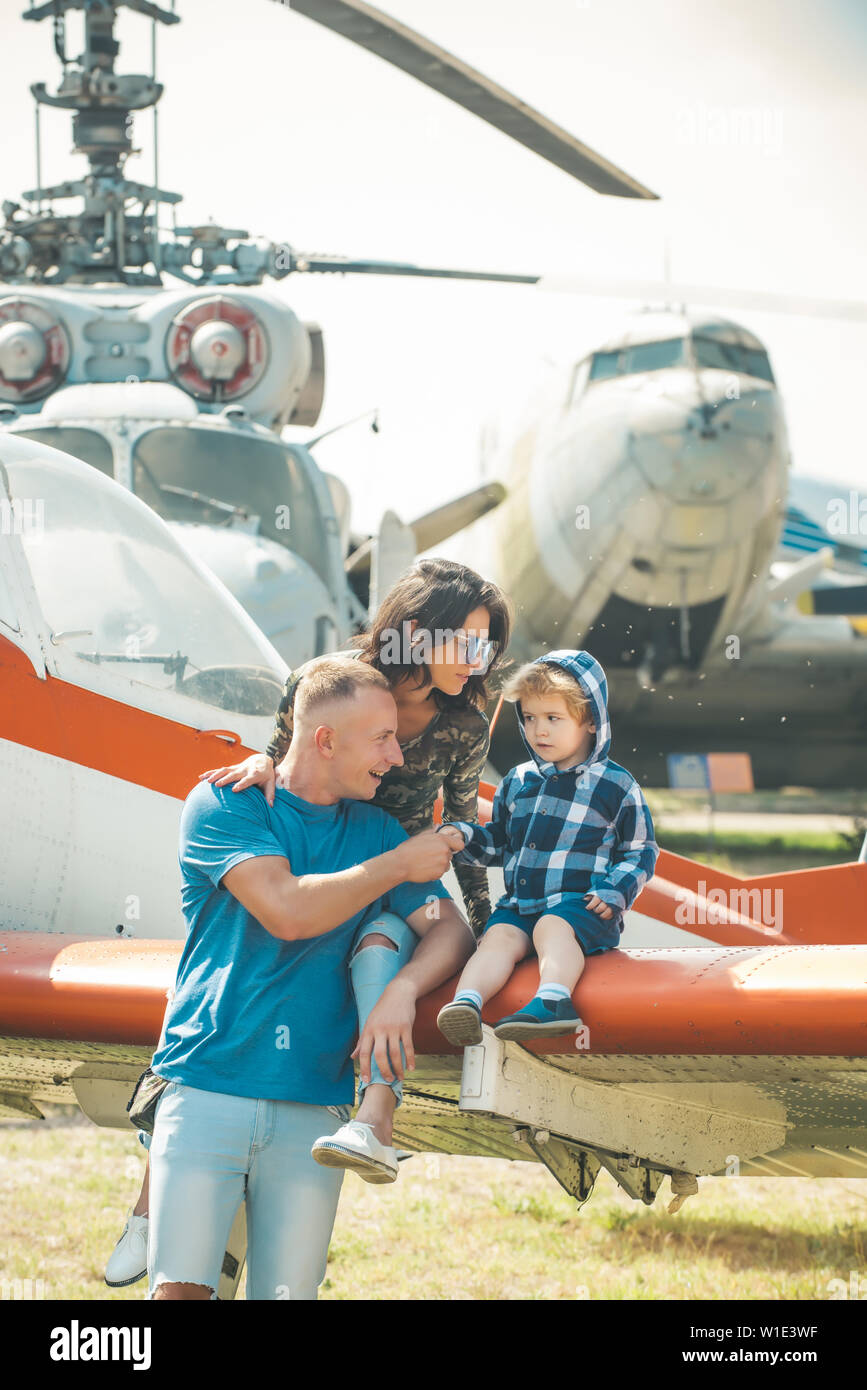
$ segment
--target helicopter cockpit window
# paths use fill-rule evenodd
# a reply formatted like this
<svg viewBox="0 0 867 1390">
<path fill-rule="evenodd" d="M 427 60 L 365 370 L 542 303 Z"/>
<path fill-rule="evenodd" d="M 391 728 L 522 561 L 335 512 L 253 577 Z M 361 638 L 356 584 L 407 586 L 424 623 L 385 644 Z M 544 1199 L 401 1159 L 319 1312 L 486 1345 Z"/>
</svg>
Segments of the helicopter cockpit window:
<svg viewBox="0 0 867 1390">
<path fill-rule="evenodd" d="M 109 477 L 113 477 L 113 456 L 111 446 L 104 436 L 92 430 L 83 428 L 57 426 L 47 427 L 16 432 L 30 439 L 38 441 L 69 454 L 91 465 Z"/>
<path fill-rule="evenodd" d="M 229 526 L 237 523 L 248 527 L 254 518 L 257 533 L 285 546 L 307 563 L 328 584 L 327 553 L 322 516 L 311 481 L 299 459 L 285 445 L 253 435 L 229 434 L 189 426 L 154 428 L 139 438 L 134 449 L 134 492 L 166 520 Z"/>
<path fill-rule="evenodd" d="M 593 358 L 590 373 L 590 381 L 665 369 L 685 365 L 685 343 L 683 338 L 672 338 L 631 345 L 617 350 L 596 352 Z"/>
<path fill-rule="evenodd" d="M 774 379 L 769 359 L 765 351 L 723 341 L 719 339 L 700 335 L 693 335 L 692 341 L 696 365 L 701 368 L 717 368 L 723 370 L 752 376 L 774 384 Z"/>
<path fill-rule="evenodd" d="M 272 715 L 282 691 L 282 673 L 274 668 L 273 652 L 227 603 L 157 518 L 122 489 L 96 476 L 84 486 L 81 477 L 46 459 L 33 463 L 7 465 L 13 496 L 39 496 L 44 506 L 44 536 L 36 527 L 22 531 L 22 542 L 43 615 L 52 632 L 52 641 L 92 667 L 104 667 L 137 684 L 186 696 L 227 711 L 253 715 Z"/>
</svg>

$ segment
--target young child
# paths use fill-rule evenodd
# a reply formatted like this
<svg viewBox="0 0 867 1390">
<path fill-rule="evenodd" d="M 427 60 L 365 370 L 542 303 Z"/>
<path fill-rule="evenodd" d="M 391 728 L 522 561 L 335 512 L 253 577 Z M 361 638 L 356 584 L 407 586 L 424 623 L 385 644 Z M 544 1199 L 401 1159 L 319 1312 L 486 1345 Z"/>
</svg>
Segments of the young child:
<svg viewBox="0 0 867 1390">
<path fill-rule="evenodd" d="M 493 1029 L 499 1038 L 519 1039 L 573 1032 L 582 1024 L 570 998 L 583 970 L 586 957 L 618 946 L 624 913 L 653 873 L 658 853 L 650 814 L 638 784 L 628 771 L 607 757 L 611 737 L 605 673 L 587 651 L 556 650 L 520 668 L 507 685 L 504 698 L 517 703 L 520 732 L 533 758 L 509 771 L 495 792 L 490 824 L 451 822 L 464 835 L 465 847 L 454 856 L 456 861 L 503 865 L 506 891 L 488 920 L 476 952 L 463 971 L 455 997 L 438 1015 L 439 1030 L 456 1046 L 481 1043 L 481 1013 L 484 1003 L 504 986 L 518 963 L 535 949 L 541 970 L 538 993 L 518 1012 L 500 1019 Z"/>
</svg>

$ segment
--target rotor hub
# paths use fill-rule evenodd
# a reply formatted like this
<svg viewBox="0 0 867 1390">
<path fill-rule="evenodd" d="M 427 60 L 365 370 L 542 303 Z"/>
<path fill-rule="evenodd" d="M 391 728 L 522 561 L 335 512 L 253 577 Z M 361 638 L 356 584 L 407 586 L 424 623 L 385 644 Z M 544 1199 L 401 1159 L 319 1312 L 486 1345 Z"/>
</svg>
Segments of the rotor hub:
<svg viewBox="0 0 867 1390">
<path fill-rule="evenodd" d="M 169 369 L 177 383 L 190 394 L 199 399 L 229 401 L 247 393 L 258 384 L 267 368 L 270 355 L 264 325 L 248 305 L 229 296 L 219 295 L 196 300 L 186 306 L 172 322 L 166 339 L 166 358 Z"/>
<path fill-rule="evenodd" d="M 32 381 L 44 363 L 46 352 L 45 342 L 41 333 L 32 325 L 20 320 L 16 320 L 0 326 L 0 373 L 7 381 L 16 383 Z"/>
<path fill-rule="evenodd" d="M 206 381 L 231 381 L 246 361 L 247 349 L 244 335 L 231 323 L 221 318 L 200 324 L 193 332 L 189 342 L 189 356 L 192 363 Z"/>
<path fill-rule="evenodd" d="M 0 399 L 17 403 L 40 399 L 54 390 L 66 374 L 70 357 L 70 344 L 65 328 L 44 306 L 34 300 L 11 298 L 0 301 Z"/>
</svg>

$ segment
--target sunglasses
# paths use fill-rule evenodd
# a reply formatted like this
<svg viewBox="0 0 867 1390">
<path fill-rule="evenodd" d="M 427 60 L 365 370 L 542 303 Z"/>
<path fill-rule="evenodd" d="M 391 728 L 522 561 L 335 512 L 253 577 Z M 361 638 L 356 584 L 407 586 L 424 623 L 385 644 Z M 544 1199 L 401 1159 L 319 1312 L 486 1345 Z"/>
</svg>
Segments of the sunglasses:
<svg viewBox="0 0 867 1390">
<path fill-rule="evenodd" d="M 498 646 L 496 642 L 488 639 L 462 633 L 455 633 L 455 647 L 458 661 L 469 665 L 478 666 L 480 674 L 487 670 L 496 653 Z"/>
</svg>

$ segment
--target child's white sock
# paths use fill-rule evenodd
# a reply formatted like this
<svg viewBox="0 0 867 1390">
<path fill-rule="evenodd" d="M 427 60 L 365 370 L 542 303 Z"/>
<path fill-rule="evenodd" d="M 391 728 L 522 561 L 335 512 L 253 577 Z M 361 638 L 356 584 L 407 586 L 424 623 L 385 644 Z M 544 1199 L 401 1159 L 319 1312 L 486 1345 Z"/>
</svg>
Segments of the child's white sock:
<svg viewBox="0 0 867 1390">
<path fill-rule="evenodd" d="M 553 1001 L 559 999 L 569 1000 L 571 997 L 571 992 L 566 986 L 558 984 L 545 984 L 539 986 L 535 997 L 540 998 L 546 1001 Z"/>
<path fill-rule="evenodd" d="M 482 996 L 477 991 L 469 989 L 462 989 L 457 992 L 453 1002 L 458 1003 L 470 1003 L 474 1005 L 481 1011 L 482 1007 Z"/>
</svg>

